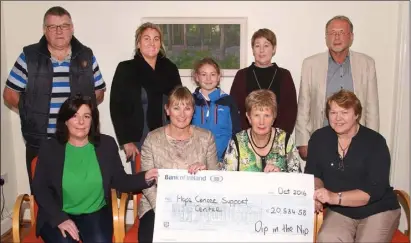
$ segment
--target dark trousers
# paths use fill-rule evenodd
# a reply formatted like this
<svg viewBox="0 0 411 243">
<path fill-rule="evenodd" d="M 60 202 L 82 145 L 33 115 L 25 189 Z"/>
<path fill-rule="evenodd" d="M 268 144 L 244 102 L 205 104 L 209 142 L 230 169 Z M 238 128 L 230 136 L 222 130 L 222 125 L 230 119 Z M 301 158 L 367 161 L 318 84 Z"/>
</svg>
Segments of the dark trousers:
<svg viewBox="0 0 411 243">
<path fill-rule="evenodd" d="M 149 210 L 151 211 L 146 212 L 140 220 L 138 234 L 138 239 L 139 243 L 149 243 L 153 242 L 153 238 L 154 224 L 155 214 L 153 210 Z"/>
<path fill-rule="evenodd" d="M 111 243 L 113 234 L 113 224 L 111 211 L 110 211 L 108 206 L 103 207 L 103 208 L 96 212 L 88 214 L 76 215 L 69 215 L 70 219 L 73 220 L 79 231 L 79 235 L 82 243 Z M 58 227 L 53 228 L 46 222 L 42 227 L 40 231 L 40 235 L 45 243 L 79 243 L 73 239 L 67 231 L 65 239 Z"/>
<path fill-rule="evenodd" d="M 38 155 L 38 148 L 36 148 L 26 145 L 26 166 L 29 180 L 30 192 L 32 192 L 32 180 L 33 178 L 31 168 L 31 163 L 34 158 Z"/>
</svg>

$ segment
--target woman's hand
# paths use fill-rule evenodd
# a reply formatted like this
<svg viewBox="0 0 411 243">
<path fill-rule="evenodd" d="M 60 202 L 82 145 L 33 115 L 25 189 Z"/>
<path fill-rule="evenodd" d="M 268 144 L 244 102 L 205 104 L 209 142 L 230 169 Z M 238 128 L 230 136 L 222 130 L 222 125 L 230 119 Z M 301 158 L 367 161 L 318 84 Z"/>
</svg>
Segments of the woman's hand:
<svg viewBox="0 0 411 243">
<path fill-rule="evenodd" d="M 156 180 L 157 182 L 158 176 L 158 169 L 156 168 L 155 168 L 148 170 L 145 174 L 145 179 L 148 184 L 151 184 L 148 182 L 154 181 L 152 180 Z"/>
<path fill-rule="evenodd" d="M 205 164 L 199 162 L 195 162 L 197 163 L 191 164 L 188 168 L 188 172 L 191 174 L 196 174 L 198 171 L 205 170 L 207 169 Z"/>
<path fill-rule="evenodd" d="M 324 188 L 320 188 L 314 191 L 314 200 L 317 200 L 323 204 L 327 203 L 333 205 L 337 204 L 336 201 L 336 194 L 338 198 L 338 196 L 337 194 L 330 191 Z"/>
<path fill-rule="evenodd" d="M 123 145 L 124 151 L 126 155 L 127 161 L 134 160 L 137 154 L 139 154 L 139 151 L 135 144 L 131 142 Z"/>
<path fill-rule="evenodd" d="M 281 172 L 280 168 L 279 168 L 276 166 L 272 164 L 267 164 L 265 168 L 264 167 L 264 172 Z"/>
<path fill-rule="evenodd" d="M 316 200 L 315 201 L 315 211 L 316 213 L 324 211 L 323 210 L 323 205 L 320 201 Z"/>
<path fill-rule="evenodd" d="M 79 235 L 78 233 L 79 231 L 74 222 L 70 219 L 67 220 L 59 224 L 58 227 L 60 230 L 64 238 L 66 238 L 66 232 L 70 234 L 70 235 L 74 240 L 79 241 Z"/>
</svg>

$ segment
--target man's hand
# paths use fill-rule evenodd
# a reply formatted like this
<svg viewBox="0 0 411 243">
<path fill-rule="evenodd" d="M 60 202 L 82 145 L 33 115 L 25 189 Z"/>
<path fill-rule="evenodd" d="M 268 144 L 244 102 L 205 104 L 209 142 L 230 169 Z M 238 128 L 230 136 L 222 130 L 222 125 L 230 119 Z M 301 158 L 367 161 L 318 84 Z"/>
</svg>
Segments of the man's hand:
<svg viewBox="0 0 411 243">
<path fill-rule="evenodd" d="M 98 105 L 102 103 L 104 99 L 104 94 L 105 90 L 97 90 L 96 92 L 95 90 L 96 100 Z"/>
<path fill-rule="evenodd" d="M 6 106 L 12 110 L 18 113 L 18 105 L 20 97 L 20 93 L 16 91 L 11 89 L 12 88 L 5 87 L 3 93 L 3 99 Z"/>
<path fill-rule="evenodd" d="M 135 144 L 131 142 L 123 145 L 124 151 L 126 155 L 127 161 L 134 160 L 137 154 L 139 154 L 139 151 Z"/>
<path fill-rule="evenodd" d="M 308 146 L 299 146 L 298 149 L 300 157 L 304 160 L 308 159 L 307 158 L 308 150 Z"/>
</svg>

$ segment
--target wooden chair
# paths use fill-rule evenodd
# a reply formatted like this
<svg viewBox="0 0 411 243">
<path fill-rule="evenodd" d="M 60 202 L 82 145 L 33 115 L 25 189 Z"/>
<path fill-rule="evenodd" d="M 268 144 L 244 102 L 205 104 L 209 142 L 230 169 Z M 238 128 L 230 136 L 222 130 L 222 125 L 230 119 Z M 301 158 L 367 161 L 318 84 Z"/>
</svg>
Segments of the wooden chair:
<svg viewBox="0 0 411 243">
<path fill-rule="evenodd" d="M 391 243 L 410 243 L 410 198 L 408 194 L 404 191 L 400 190 L 394 190 L 395 195 L 396 194 L 401 206 L 405 212 L 405 213 L 407 220 L 407 229 L 402 232 L 398 229 L 394 232 L 393 239 L 392 237 Z M 316 242 L 316 239 L 320 229 L 323 222 L 323 212 L 316 214 L 316 217 L 314 225 L 315 232 L 314 242 Z"/>
<path fill-rule="evenodd" d="M 138 217 L 138 207 L 140 200 L 142 196 L 142 193 L 135 194 L 129 193 L 122 193 L 121 195 L 119 209 L 118 232 L 118 236 L 119 242 L 132 243 L 137 243 L 138 241 L 139 218 Z M 133 212 L 134 222 L 132 226 L 126 232 L 125 216 L 126 218 L 127 207 L 130 196 L 132 196 L 133 200 Z M 138 172 L 141 170 L 141 158 L 139 153 L 135 159 L 135 171 Z"/>
<path fill-rule="evenodd" d="M 401 206 L 405 213 L 407 221 L 407 228 L 402 233 L 398 228 L 396 231 L 391 242 L 394 243 L 410 243 L 410 196 L 405 191 L 401 190 L 394 190 L 394 191 L 397 196 L 398 200 L 401 205 Z"/>
<path fill-rule="evenodd" d="M 18 196 L 13 208 L 12 225 L 12 230 L 13 242 L 32 243 L 43 243 L 42 237 L 36 237 L 36 220 L 38 211 L 38 207 L 33 195 L 22 194 Z M 112 206 L 113 216 L 113 242 L 116 242 L 115 239 L 119 239 L 117 234 L 118 226 L 118 208 L 116 190 L 111 189 Z M 28 202 L 30 207 L 30 214 L 31 218 L 30 223 L 30 227 L 29 231 L 22 239 L 20 238 L 22 222 L 24 211 L 21 210 L 24 202 Z M 35 170 L 37 163 L 37 156 L 32 161 L 31 166 L 32 175 L 32 179 L 34 176 Z"/>
</svg>

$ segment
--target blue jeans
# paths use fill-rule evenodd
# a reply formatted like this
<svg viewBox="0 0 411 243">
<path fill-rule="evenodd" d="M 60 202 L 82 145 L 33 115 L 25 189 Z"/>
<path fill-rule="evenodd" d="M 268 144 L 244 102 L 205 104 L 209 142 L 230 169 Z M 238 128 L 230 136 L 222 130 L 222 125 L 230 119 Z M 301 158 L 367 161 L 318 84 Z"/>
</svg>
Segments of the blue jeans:
<svg viewBox="0 0 411 243">
<path fill-rule="evenodd" d="M 73 220 L 79 231 L 79 235 L 82 243 L 111 243 L 113 234 L 113 224 L 111 211 L 107 205 L 98 211 L 90 214 L 74 215 L 68 214 L 71 220 Z M 59 228 L 57 227 L 53 228 L 46 222 L 42 227 L 40 231 L 40 235 L 45 243 L 79 243 L 73 239 L 70 234 L 66 232 L 66 238 L 64 238 Z"/>
</svg>

